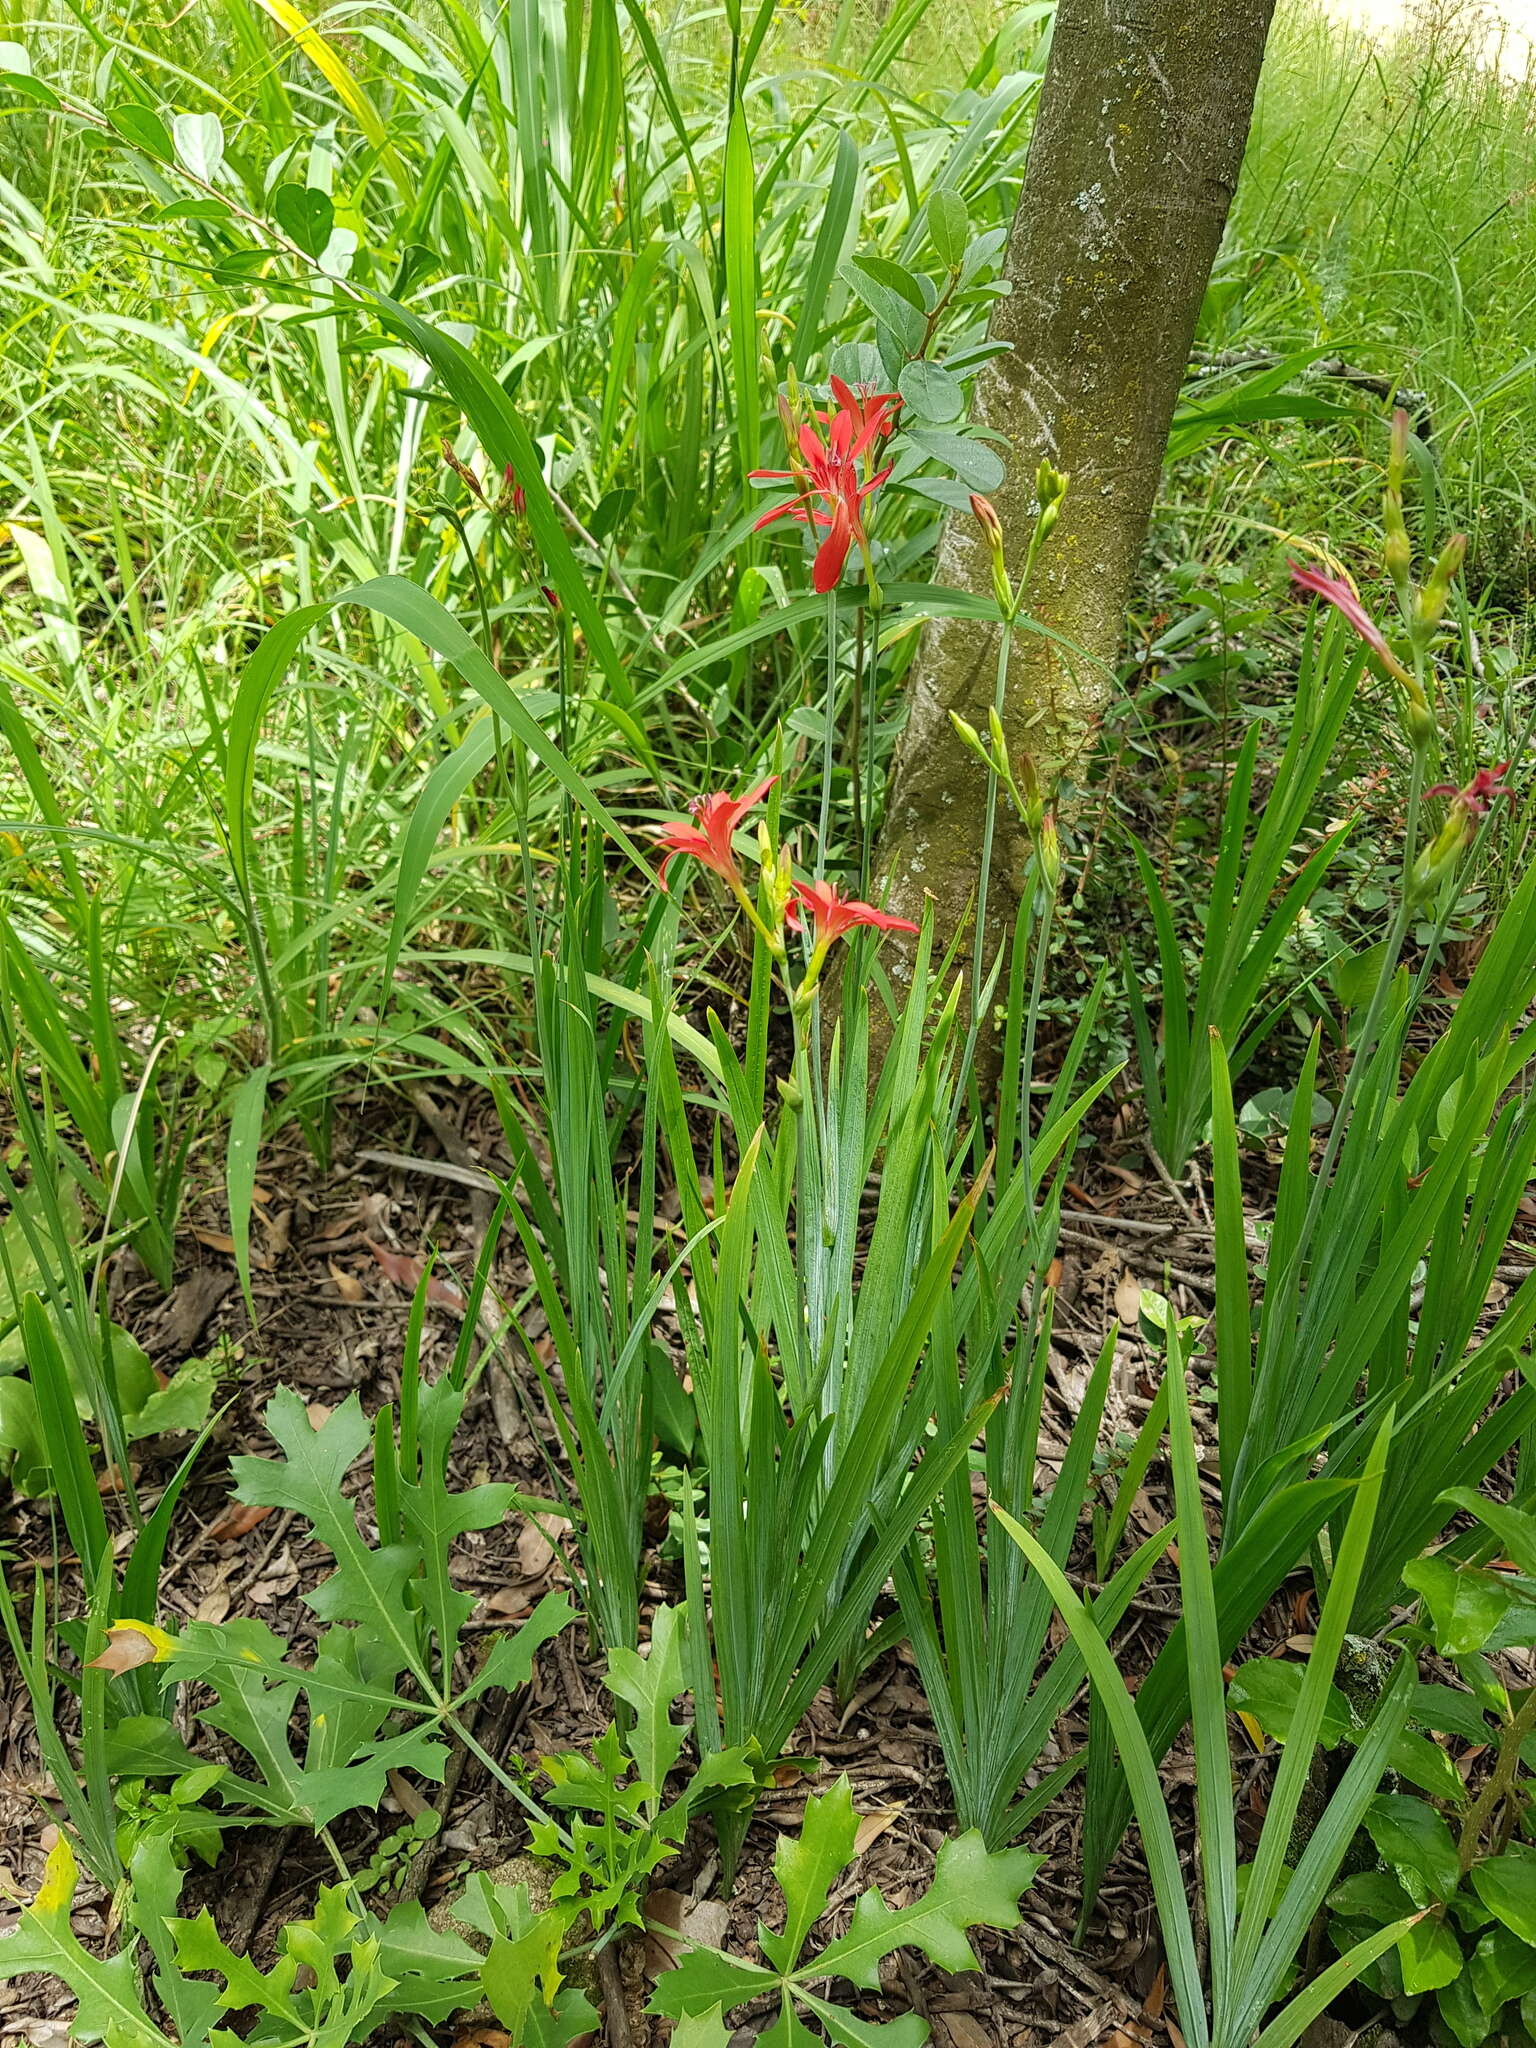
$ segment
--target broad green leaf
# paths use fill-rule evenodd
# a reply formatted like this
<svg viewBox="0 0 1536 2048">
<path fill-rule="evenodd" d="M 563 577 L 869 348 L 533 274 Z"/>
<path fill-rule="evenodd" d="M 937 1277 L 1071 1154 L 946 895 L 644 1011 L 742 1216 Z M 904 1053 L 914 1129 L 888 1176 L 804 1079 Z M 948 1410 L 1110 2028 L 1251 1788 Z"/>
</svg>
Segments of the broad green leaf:
<svg viewBox="0 0 1536 2048">
<path fill-rule="evenodd" d="M 1304 1665 L 1284 1660 L 1260 1658 L 1248 1660 L 1237 1669 L 1228 1688 L 1228 1704 L 1233 1711 L 1250 1714 L 1269 1737 L 1284 1742 L 1288 1737 L 1305 1670 Z M 1329 1686 L 1318 1741 L 1324 1749 L 1334 1748 L 1352 1729 L 1355 1719 L 1345 1695 L 1336 1687 Z"/>
<path fill-rule="evenodd" d="M 1499 1856 L 1488 1858 L 1474 1864 L 1471 1875 L 1473 1886 L 1478 1896 L 1502 1923 L 1525 1942 L 1536 1945 L 1536 1848 L 1516 1844 Z"/>
<path fill-rule="evenodd" d="M 1459 1882 L 1459 1865 L 1455 1844 L 1445 1822 L 1423 1799 L 1407 1794 L 1379 1793 L 1365 1813 L 1365 1825 L 1384 1862 L 1399 1875 L 1417 1906 L 1449 1898 Z"/>
<path fill-rule="evenodd" d="M 198 113 L 178 113 L 173 117 L 172 130 L 176 155 L 190 173 L 204 183 L 211 183 L 216 177 L 224 156 L 224 132 L 218 117 L 210 112 Z"/>
<path fill-rule="evenodd" d="M 1414 1910 L 1414 1903 L 1397 1878 L 1387 1871 L 1372 1870 L 1355 1874 L 1345 1879 L 1330 1892 L 1327 1903 L 1331 1910 L 1350 1919 L 1366 1920 L 1380 1926 L 1398 1920 Z"/>
<path fill-rule="evenodd" d="M 1461 1945 L 1454 1930 L 1431 1914 L 1417 1920 L 1399 1940 L 1398 1951 L 1405 1992 L 1411 1997 L 1450 1984 L 1462 1970 L 1464 1960 Z"/>
<path fill-rule="evenodd" d="M 898 389 L 906 405 L 919 421 L 943 424 L 959 419 L 966 410 L 966 393 L 958 378 L 938 365 L 921 359 L 906 365 L 898 380 Z"/>
<path fill-rule="evenodd" d="M 283 183 L 272 195 L 273 214 L 278 226 L 287 237 L 309 256 L 317 259 L 327 247 L 334 224 L 334 207 L 330 196 L 321 189 L 293 183 Z"/>
<path fill-rule="evenodd" d="M 1446 1986 L 1436 1992 L 1436 2003 L 1440 2017 L 1462 2048 L 1481 2048 L 1492 2033 L 1496 2012 L 1484 2008 L 1471 1972 L 1465 1969 Z"/>
<path fill-rule="evenodd" d="M 1432 1798 L 1454 1805 L 1464 1805 L 1467 1795 L 1466 1788 L 1450 1756 L 1435 1743 L 1405 1728 L 1394 1740 L 1389 1754 L 1388 1768 Z"/>
<path fill-rule="evenodd" d="M 1440 1554 L 1417 1559 L 1403 1566 L 1402 1579 L 1423 1597 L 1427 1607 L 1437 1648 L 1448 1657 L 1462 1656 L 1483 1649 L 1510 1609 L 1522 1599 L 1521 1591 L 1503 1575 L 1454 1562 Z"/>
<path fill-rule="evenodd" d="M 908 430 L 911 442 L 954 473 L 972 492 L 989 493 L 999 489 L 1006 473 L 1003 460 L 990 445 L 971 436 L 940 428 L 917 425 Z"/>
<path fill-rule="evenodd" d="M 1469 1966 L 1475 1992 L 1482 2007 L 1489 2012 L 1495 2012 L 1510 1999 L 1523 1998 L 1536 1989 L 1536 1947 L 1528 1943 L 1507 1927 L 1501 1924 L 1488 1929 L 1480 1938 L 1470 1960 Z"/>
<path fill-rule="evenodd" d="M 1046 1859 L 1021 1849 L 989 1852 L 979 1831 L 973 1830 L 943 1843 L 938 1855 L 933 1881 L 922 1897 L 905 1907 L 892 1909 L 873 1888 L 859 1899 L 848 1932 L 827 1946 L 805 1967 L 816 1976 L 836 1974 L 865 1989 L 879 1988 L 879 1962 L 899 1946 L 915 1946 L 941 1968 L 954 1972 L 975 1969 L 976 1962 L 965 1930 L 978 1925 L 1007 1931 L 1019 1923 L 1019 1900 Z"/>
<path fill-rule="evenodd" d="M 951 271 L 958 271 L 964 258 L 970 231 L 968 211 L 960 194 L 948 186 L 939 185 L 930 192 L 926 204 L 926 222 L 930 243 L 941 262 Z"/>
<path fill-rule="evenodd" d="M 175 153 L 171 136 L 160 117 L 147 107 L 132 102 L 106 108 L 106 118 L 111 127 L 126 141 L 143 152 L 162 161 L 169 161 Z"/>
<path fill-rule="evenodd" d="M 1440 1496 L 1446 1504 L 1462 1509 L 1484 1523 L 1498 1538 L 1508 1558 L 1527 1576 L 1536 1576 L 1536 1516 L 1513 1506 L 1487 1499 L 1470 1487 L 1453 1487 Z"/>
<path fill-rule="evenodd" d="M 783 1934 L 762 1933 L 759 1941 L 765 1955 L 781 1972 L 792 1972 L 812 1926 L 825 1910 L 832 1883 L 853 1858 L 857 1823 L 849 1778 L 844 1773 L 823 1797 L 808 1797 L 800 1836 L 780 1835 L 775 1852 L 773 1872 L 788 1907 Z"/>
</svg>

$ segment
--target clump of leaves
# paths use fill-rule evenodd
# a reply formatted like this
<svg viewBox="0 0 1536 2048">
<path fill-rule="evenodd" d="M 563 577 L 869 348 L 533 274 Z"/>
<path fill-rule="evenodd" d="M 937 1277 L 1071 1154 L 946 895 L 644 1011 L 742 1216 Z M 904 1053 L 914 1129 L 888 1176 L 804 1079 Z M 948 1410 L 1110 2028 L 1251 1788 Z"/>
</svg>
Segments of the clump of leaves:
<svg viewBox="0 0 1536 2048">
<path fill-rule="evenodd" d="M 448 1450 L 466 1396 L 447 1379 L 422 1387 L 404 1447 L 388 1415 L 370 1428 L 355 1394 L 316 1427 L 298 1396 L 283 1389 L 265 1414 L 280 1457 L 233 1459 L 238 1499 L 294 1511 L 333 1557 L 336 1568 L 304 1600 L 326 1623 L 311 1660 L 301 1664 L 268 1625 L 248 1616 L 217 1624 L 194 1622 L 161 1646 L 157 1659 L 173 1679 L 204 1682 L 217 1696 L 196 1714 L 244 1752 L 250 1767 L 220 1780 L 220 1798 L 253 1807 L 274 1824 L 323 1829 L 346 1811 L 379 1806 L 390 1770 L 407 1769 L 440 1781 L 447 1752 L 443 1734 L 463 1709 L 492 1687 L 512 1690 L 527 1681 L 535 1651 L 574 1618 L 565 1596 L 547 1595 L 519 1631 L 498 1638 L 477 1671 L 461 1686 L 454 1673 L 460 1630 L 473 1602 L 453 1587 L 448 1570 L 451 1545 L 463 1533 L 499 1523 L 516 1499 L 510 1486 L 484 1485 L 451 1494 L 446 1483 Z M 372 1442 L 380 1540 L 366 1541 L 343 1482 Z M 308 1710 L 302 1737 L 291 1732 L 301 1696 Z"/>
<path fill-rule="evenodd" d="M 689 1733 L 688 1724 L 671 1719 L 670 1707 L 687 1689 L 684 1667 L 684 1608 L 661 1607 L 654 1615 L 648 1657 L 623 1648 L 609 1652 L 607 1686 L 630 1710 L 634 1723 L 625 1737 L 612 1722 L 587 1754 L 569 1751 L 540 1759 L 551 1784 L 541 1795 L 546 1806 L 572 1811 L 568 1827 L 536 1822 L 530 1831 L 533 1852 L 565 1866 L 552 1885 L 552 1899 L 568 1910 L 568 1925 L 584 1910 L 595 1928 L 642 1924 L 638 1901 L 644 1880 L 679 1849 L 690 1820 L 712 1798 L 739 1788 L 755 1795 L 759 1778 L 744 1747 L 707 1752 L 674 1798 L 666 1799 L 666 1780 L 677 1765 Z"/>
<path fill-rule="evenodd" d="M 351 1884 L 322 1887 L 313 1915 L 285 1926 L 270 1970 L 229 1949 L 206 1910 L 193 1920 L 174 1915 L 181 1874 L 169 1856 L 151 1853 L 136 1857 L 126 1898 L 125 1929 L 131 1940 L 106 1959 L 92 1955 L 73 1932 L 70 1917 L 78 1870 L 67 1836 L 61 1836 L 50 1855 L 43 1885 L 14 1930 L 0 1939 L 0 1981 L 38 1971 L 59 1978 L 79 2001 L 70 2038 L 128 2048 L 349 2048 L 392 2020 L 439 2024 L 486 1998 L 524 2048 L 562 2048 L 594 2027 L 598 2017 L 583 1993 L 559 1980 L 557 1926 L 530 1904 L 526 1887 L 494 1885 L 480 1875 L 453 1910 L 461 1924 L 484 1939 L 483 1948 L 454 1931 L 433 1929 L 418 1901 L 398 1906 L 381 1919 L 361 1908 Z M 154 1985 L 175 2033 L 169 2036 L 145 2014 L 133 1948 L 141 1935 L 155 1956 Z M 249 2010 L 257 2015 L 251 2030 L 238 2032 L 217 2023 L 221 2015 Z"/>
<path fill-rule="evenodd" d="M 1366 1980 L 1405 2021 L 1431 2000 L 1436 2030 L 1468 2048 L 1503 2037 L 1536 2037 L 1536 1821 L 1531 1764 L 1536 1752 L 1536 1688 L 1511 1695 L 1491 1661 L 1499 1651 L 1536 1644 L 1536 1515 L 1457 1486 L 1441 1497 L 1445 1505 L 1470 1513 L 1483 1528 L 1408 1566 L 1403 1576 L 1422 1599 L 1420 1620 L 1409 1632 L 1455 1666 L 1470 1690 L 1420 1684 L 1412 1714 L 1420 1726 L 1456 1738 L 1489 1762 L 1471 1790 L 1445 1751 L 1433 1749 L 1443 1768 L 1436 1782 L 1405 1770 L 1433 1799 L 1402 1791 L 1379 1794 L 1364 1817 L 1379 1866 L 1347 1878 L 1329 1895 L 1330 1938 L 1341 1947 L 1414 1911 L 1422 1917 L 1375 1962 Z M 1491 1571 L 1482 1563 L 1492 1541 L 1516 1569 Z"/>
<path fill-rule="evenodd" d="M 865 1991 L 880 1990 L 879 1963 L 899 1948 L 911 1945 L 947 1971 L 976 1968 L 967 1930 L 976 1927 L 1010 1930 L 1019 1923 L 1018 1901 L 1040 1868 L 1044 1857 L 1020 1849 L 988 1851 L 979 1831 L 972 1830 L 943 1844 L 929 1889 L 907 1906 L 892 1909 L 874 1887 L 859 1897 L 848 1931 L 808 1956 L 804 1953 L 810 1932 L 826 1908 L 833 1887 L 854 1858 L 857 1822 L 846 1774 L 824 1796 L 808 1798 L 800 1837 L 780 1837 L 773 1873 L 785 1900 L 785 1927 L 777 1934 L 760 1925 L 757 1942 L 766 1961 L 760 1964 L 696 1943 L 659 1982 L 648 2009 L 688 2025 L 690 2048 L 725 2048 L 733 2009 L 768 1995 L 777 1999 L 781 2016 L 769 2035 L 779 2048 L 807 2039 L 807 2018 L 838 2048 L 915 2048 L 928 2037 L 927 2023 L 914 2013 L 883 2023 L 867 2022 L 823 1994 L 825 1979 L 840 1978 Z"/>
</svg>

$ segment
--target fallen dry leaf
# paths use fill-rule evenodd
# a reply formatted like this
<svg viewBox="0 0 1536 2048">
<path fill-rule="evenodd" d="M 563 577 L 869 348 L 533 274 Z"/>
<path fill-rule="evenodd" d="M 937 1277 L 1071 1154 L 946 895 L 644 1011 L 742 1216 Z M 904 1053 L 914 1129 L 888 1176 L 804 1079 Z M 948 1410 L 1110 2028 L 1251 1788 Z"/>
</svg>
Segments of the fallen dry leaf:
<svg viewBox="0 0 1536 2048">
<path fill-rule="evenodd" d="M 357 1275 L 339 1266 L 335 1260 L 327 1260 L 329 1274 L 343 1301 L 354 1304 L 364 1300 L 364 1290 L 362 1282 Z"/>
<path fill-rule="evenodd" d="M 860 1855 L 882 1834 L 886 1831 L 905 1810 L 907 1801 L 899 1801 L 872 1810 L 860 1817 L 854 1839 L 854 1856 Z"/>
<path fill-rule="evenodd" d="M 368 1237 L 364 1241 L 386 1275 L 395 1285 L 414 1295 L 426 1268 L 426 1260 L 422 1255 L 410 1256 L 396 1252 Z M 462 1315 L 467 1305 L 464 1295 L 457 1287 L 438 1278 L 434 1272 L 427 1285 L 426 1296 L 429 1303 L 449 1308 Z"/>
<path fill-rule="evenodd" d="M 233 1542 L 248 1534 L 275 1510 L 269 1505 L 257 1505 L 231 1501 L 209 1525 L 207 1533 L 211 1540 L 218 1543 Z"/>
<path fill-rule="evenodd" d="M 1141 1286 L 1135 1276 L 1127 1270 L 1122 1275 L 1114 1290 L 1115 1312 L 1122 1325 L 1128 1327 L 1135 1325 L 1140 1314 Z"/>
<path fill-rule="evenodd" d="M 964 2010 L 941 2012 L 937 2015 L 938 2027 L 948 2038 L 951 2048 L 994 2048 L 993 2037 L 973 2014 Z"/>
</svg>

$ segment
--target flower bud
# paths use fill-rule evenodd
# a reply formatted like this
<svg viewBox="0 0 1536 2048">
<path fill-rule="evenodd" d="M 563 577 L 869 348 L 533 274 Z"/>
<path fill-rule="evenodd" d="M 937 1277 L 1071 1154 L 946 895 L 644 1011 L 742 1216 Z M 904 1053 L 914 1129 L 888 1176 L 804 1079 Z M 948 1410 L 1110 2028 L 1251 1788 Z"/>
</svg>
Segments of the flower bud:
<svg viewBox="0 0 1536 2048">
<path fill-rule="evenodd" d="M 1438 626 L 1444 613 L 1451 586 L 1465 557 L 1467 542 L 1465 534 L 1452 534 L 1419 595 L 1417 614 L 1419 624 L 1428 632 Z"/>
<path fill-rule="evenodd" d="M 1014 591 L 1006 566 L 1003 529 L 995 508 L 986 497 L 973 493 L 969 502 L 990 550 L 994 595 L 1001 611 L 1010 618 L 1014 608 Z"/>
<path fill-rule="evenodd" d="M 1445 821 L 1436 837 L 1418 856 L 1408 880 L 1407 892 L 1410 903 L 1418 903 L 1437 894 L 1444 883 L 1452 874 L 1475 834 L 1475 822 L 1463 807 L 1453 804 Z"/>
<path fill-rule="evenodd" d="M 1036 475 L 1036 498 L 1041 511 L 1046 512 L 1057 506 L 1067 490 L 1070 476 L 1066 473 L 1056 470 L 1048 458 L 1043 458 L 1038 467 Z"/>
<path fill-rule="evenodd" d="M 1048 889 L 1053 897 L 1059 889 L 1062 865 L 1059 834 L 1054 811 L 1046 810 L 1042 815 L 1036 839 L 1036 847 L 1042 875 Z"/>
<path fill-rule="evenodd" d="M 1404 717 L 1404 728 L 1411 745 L 1417 750 L 1426 749 L 1433 740 L 1438 729 L 1432 709 L 1421 688 L 1415 682 L 1408 692 L 1408 702 Z"/>
</svg>

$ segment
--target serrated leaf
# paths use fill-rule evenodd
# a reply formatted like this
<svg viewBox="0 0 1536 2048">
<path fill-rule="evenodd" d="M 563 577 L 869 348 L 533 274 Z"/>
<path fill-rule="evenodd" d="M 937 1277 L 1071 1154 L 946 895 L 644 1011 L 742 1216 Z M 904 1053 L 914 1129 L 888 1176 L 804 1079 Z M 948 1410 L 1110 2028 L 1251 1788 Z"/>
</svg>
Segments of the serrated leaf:
<svg viewBox="0 0 1536 2048">
<path fill-rule="evenodd" d="M 379 1805 L 390 1769 L 409 1769 L 440 1781 L 448 1752 L 428 1724 L 379 1741 L 379 1730 L 400 1703 L 388 1686 L 394 1675 L 387 1649 L 379 1650 L 353 1631 L 331 1630 L 319 1641 L 313 1666 L 304 1670 L 284 1663 L 278 1638 L 254 1617 L 240 1617 L 226 1624 L 190 1624 L 177 1641 L 174 1662 L 184 1677 L 203 1677 L 218 1689 L 217 1702 L 200 1710 L 200 1718 L 239 1745 L 256 1767 L 260 1782 L 231 1777 L 224 1796 L 246 1798 L 274 1818 L 319 1829 L 345 1812 Z M 289 1729 L 300 1690 L 309 1696 L 310 1722 L 303 1760 L 295 1754 Z"/>
<path fill-rule="evenodd" d="M 559 1635 L 576 1617 L 576 1611 L 565 1594 L 545 1594 L 524 1623 L 516 1630 L 497 1637 L 475 1677 L 457 1702 L 462 1706 L 492 1688 L 513 1692 L 529 1682 L 535 1657 L 539 1648 Z"/>
<path fill-rule="evenodd" d="M 379 1959 L 383 1973 L 395 1982 L 395 1989 L 386 1996 L 383 2010 L 437 2023 L 479 2001 L 483 1955 L 451 1930 L 433 1929 L 418 1899 L 393 1906 L 379 1927 Z"/>
<path fill-rule="evenodd" d="M 495 2015 L 515 2041 L 522 2041 L 533 2013 L 550 2004 L 559 1985 L 558 1954 L 562 1928 L 558 1915 L 527 1913 L 521 1924 L 494 1935 L 482 1968 L 482 1987 Z"/>
<path fill-rule="evenodd" d="M 787 1904 L 785 1932 L 777 1935 L 764 1931 L 760 1936 L 760 1946 L 775 1967 L 787 1974 L 793 1970 L 810 1929 L 825 1910 L 832 1884 L 853 1858 L 857 1824 L 850 1781 L 844 1773 L 823 1797 L 808 1797 L 799 1837 L 780 1835 L 774 1856 L 774 1875 Z"/>
<path fill-rule="evenodd" d="M 891 1909 L 876 1890 L 867 1891 L 858 1901 L 849 1930 L 814 1958 L 806 1968 L 816 1976 L 836 1974 L 865 1989 L 879 1988 L 879 1962 L 899 1946 L 915 1946 L 939 1967 L 956 1973 L 977 1967 L 965 1930 L 978 1925 L 1007 1931 L 1019 1923 L 1018 1901 L 1046 1859 L 1025 1850 L 988 1851 L 979 1830 L 971 1830 L 941 1846 L 931 1886 L 921 1898 L 902 1908 Z"/>
<path fill-rule="evenodd" d="M 399 1544 L 371 1550 L 359 1534 L 354 1506 L 343 1490 L 344 1479 L 370 1442 L 371 1431 L 355 1392 L 316 1429 L 298 1395 L 285 1388 L 275 1394 L 265 1413 L 265 1424 L 285 1456 L 279 1459 L 240 1456 L 230 1459 L 238 1498 L 250 1504 L 279 1507 L 302 1515 L 335 1560 L 336 1571 L 303 1598 L 324 1620 L 356 1622 L 399 1659 L 398 1669 L 410 1670 L 431 1697 L 436 1690 L 421 1655 L 406 1588 L 420 1557 L 413 1547 Z"/>
<path fill-rule="evenodd" d="M 756 2048 L 818 2048 L 818 2038 L 802 2021 L 790 2000 L 786 1997 L 781 2000 L 780 2015 L 757 2036 Z M 729 2037 L 723 2032 L 720 2038 L 722 2042 Z M 691 2024 L 685 2021 L 678 2025 Z"/>
<path fill-rule="evenodd" d="M 907 2013 L 885 2022 L 868 2020 L 847 2008 L 801 1992 L 804 2003 L 816 2016 L 836 2048 L 919 2048 L 929 2037 L 929 2025 L 916 2013 Z"/>
<path fill-rule="evenodd" d="M 61 1834 L 48 1857 L 43 1884 L 32 1904 L 22 1910 L 17 1926 L 0 1937 L 0 1982 L 40 1971 L 61 1980 L 79 2003 L 69 2038 L 79 2042 L 111 2041 L 113 2048 L 171 2048 L 166 2036 L 144 2017 L 133 1956 L 124 1951 L 104 1960 L 91 1955 L 76 1938 L 70 1923 L 70 1907 L 76 1884 L 76 1862 L 67 1837 Z"/>
<path fill-rule="evenodd" d="M 420 1477 L 401 1477 L 400 1496 L 403 1518 L 420 1560 L 420 1578 L 412 1594 L 436 1636 L 439 1656 L 445 1672 L 451 1664 L 460 1631 L 474 1604 L 473 1597 L 455 1590 L 448 1571 L 453 1545 L 466 1533 L 500 1525 L 518 1495 L 512 1485 L 483 1485 L 450 1494 L 445 1481 L 452 1445 L 468 1394 L 445 1377 L 420 1389 L 418 1427 L 420 1451 Z"/>
<path fill-rule="evenodd" d="M 675 1968 L 662 1973 L 646 2010 L 676 2019 L 708 2013 L 712 2007 L 726 2012 L 774 1988 L 780 1980 L 775 1972 L 705 1947 L 688 1948 Z"/>
<path fill-rule="evenodd" d="M 683 1656 L 682 1609 L 663 1605 L 655 1611 L 648 1657 L 641 1657 L 637 1652 L 623 1647 L 610 1650 L 606 1683 L 610 1692 L 633 1708 L 636 1721 L 626 1740 L 639 1779 L 659 1799 L 667 1776 L 677 1762 L 688 1730 L 670 1718 L 670 1706 L 686 1689 Z"/>
</svg>

